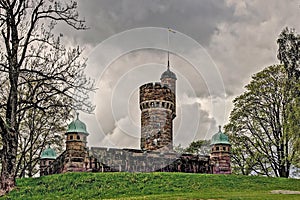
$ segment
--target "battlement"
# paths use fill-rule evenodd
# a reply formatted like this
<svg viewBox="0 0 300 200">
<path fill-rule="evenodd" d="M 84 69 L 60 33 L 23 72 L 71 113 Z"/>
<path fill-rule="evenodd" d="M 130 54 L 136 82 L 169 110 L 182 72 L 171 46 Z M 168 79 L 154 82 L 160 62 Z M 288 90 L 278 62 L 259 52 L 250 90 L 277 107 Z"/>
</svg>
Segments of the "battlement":
<svg viewBox="0 0 300 200">
<path fill-rule="evenodd" d="M 147 83 L 141 86 L 140 85 L 140 90 L 151 89 L 167 89 L 171 90 L 170 89 L 167 84 L 163 84 L 160 82 L 150 82 L 152 83 Z"/>
<path fill-rule="evenodd" d="M 140 103 L 147 101 L 161 101 L 170 102 L 173 104 L 175 104 L 175 95 L 168 86 L 169 85 L 164 85 L 159 82 L 154 82 L 156 83 L 148 83 L 141 86 L 140 87 Z"/>
</svg>

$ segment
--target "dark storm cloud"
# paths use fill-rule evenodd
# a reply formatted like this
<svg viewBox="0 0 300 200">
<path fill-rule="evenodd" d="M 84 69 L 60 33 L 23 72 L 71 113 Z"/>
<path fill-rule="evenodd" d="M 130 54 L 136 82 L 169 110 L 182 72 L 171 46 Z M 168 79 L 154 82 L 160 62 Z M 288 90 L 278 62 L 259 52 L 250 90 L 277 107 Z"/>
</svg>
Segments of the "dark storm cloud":
<svg viewBox="0 0 300 200">
<path fill-rule="evenodd" d="M 140 27 L 170 27 L 188 35 L 204 45 L 208 44 L 213 33 L 216 29 L 218 24 L 223 21 L 227 21 L 233 19 L 233 9 L 226 7 L 224 1 L 216 0 L 190 0 L 186 1 L 178 0 L 113 0 L 90 0 L 86 1 L 82 0 L 78 2 L 79 6 L 80 15 L 86 19 L 87 25 L 91 28 L 87 31 L 81 32 L 74 32 L 76 40 L 82 44 L 86 44 L 95 45 L 105 39 L 117 33 L 130 29 Z"/>
</svg>

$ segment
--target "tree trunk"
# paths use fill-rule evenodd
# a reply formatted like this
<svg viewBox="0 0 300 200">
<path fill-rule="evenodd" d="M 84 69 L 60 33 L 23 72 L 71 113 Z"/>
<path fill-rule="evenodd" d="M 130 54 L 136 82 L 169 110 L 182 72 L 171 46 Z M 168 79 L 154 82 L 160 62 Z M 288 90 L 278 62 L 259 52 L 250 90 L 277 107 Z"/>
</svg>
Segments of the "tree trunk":
<svg viewBox="0 0 300 200">
<path fill-rule="evenodd" d="M 1 172 L 0 185 L 0 196 L 2 196 L 9 192 L 14 188 L 15 184 L 15 166 L 16 158 L 17 150 L 16 152 L 17 146 L 17 136 L 16 132 L 10 131 L 9 131 L 4 135 L 3 140 L 3 145 L 1 159 L 2 168 Z"/>
</svg>

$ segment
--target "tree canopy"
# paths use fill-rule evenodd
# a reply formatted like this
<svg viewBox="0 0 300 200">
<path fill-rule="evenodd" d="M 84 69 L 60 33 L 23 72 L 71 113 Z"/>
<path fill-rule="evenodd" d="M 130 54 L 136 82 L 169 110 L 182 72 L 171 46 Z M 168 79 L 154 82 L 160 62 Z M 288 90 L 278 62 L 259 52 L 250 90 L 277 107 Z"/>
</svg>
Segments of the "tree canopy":
<svg viewBox="0 0 300 200">
<path fill-rule="evenodd" d="M 285 95 L 285 85 L 287 78 L 287 74 L 282 65 L 275 65 L 266 68 L 252 77 L 252 81 L 245 87 L 248 90 L 234 100 L 234 108 L 230 115 L 230 123 L 226 126 L 226 130 L 230 135 L 232 146 L 232 154 L 234 170 L 239 173 L 246 174 L 254 173 L 271 176 L 289 177 L 290 169 L 292 163 L 296 158 L 296 150 L 293 144 L 294 139 L 285 127 L 287 123 L 285 122 L 291 119 L 285 118 L 286 104 L 287 97 Z"/>
<path fill-rule="evenodd" d="M 230 115 L 230 121 L 226 128 L 227 132 L 230 133 L 230 137 L 232 145 L 232 154 L 234 171 L 238 173 L 247 174 L 256 173 L 271 176 L 289 177 L 292 164 L 299 168 L 300 158 L 300 83 L 299 79 L 300 71 L 299 65 L 300 63 L 300 37 L 294 29 L 285 28 L 281 32 L 277 41 L 278 45 L 278 52 L 277 56 L 282 65 L 276 65 L 268 67 L 253 76 L 251 81 L 246 87 L 246 92 L 234 99 L 234 108 Z"/>
</svg>

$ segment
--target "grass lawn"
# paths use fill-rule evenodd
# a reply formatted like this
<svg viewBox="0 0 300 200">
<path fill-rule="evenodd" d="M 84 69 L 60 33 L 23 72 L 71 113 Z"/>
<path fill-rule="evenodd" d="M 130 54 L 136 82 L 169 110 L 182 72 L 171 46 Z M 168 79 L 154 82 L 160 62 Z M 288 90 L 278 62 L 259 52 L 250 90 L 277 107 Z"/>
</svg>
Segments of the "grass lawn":
<svg viewBox="0 0 300 200">
<path fill-rule="evenodd" d="M 300 180 L 295 179 L 273 178 L 250 176 L 224 175 L 198 174 L 176 173 L 68 173 L 66 174 L 54 175 L 35 178 L 28 178 L 18 179 L 16 189 L 6 196 L 0 199 L 34 199 L 38 200 L 43 199 L 279 199 L 300 199 L 300 194 L 275 194 L 270 191 L 283 190 L 300 191 Z"/>
</svg>

